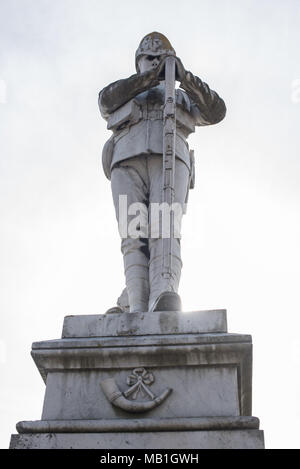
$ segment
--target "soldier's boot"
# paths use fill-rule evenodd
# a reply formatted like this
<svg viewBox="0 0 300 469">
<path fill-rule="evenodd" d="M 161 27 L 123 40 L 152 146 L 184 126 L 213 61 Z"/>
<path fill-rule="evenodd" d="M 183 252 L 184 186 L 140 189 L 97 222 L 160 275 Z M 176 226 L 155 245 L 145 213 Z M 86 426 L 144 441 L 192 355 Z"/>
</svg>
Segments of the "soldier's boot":
<svg viewBox="0 0 300 469">
<path fill-rule="evenodd" d="M 130 309 L 129 304 L 127 289 L 125 287 L 122 292 L 117 301 L 117 305 L 113 307 L 108 309 L 105 314 L 118 314 L 126 312 L 129 312 Z"/>
<path fill-rule="evenodd" d="M 161 293 L 156 301 L 155 305 L 154 303 L 153 311 L 180 311 L 182 310 L 182 306 L 180 297 L 176 292 L 166 291 L 162 293 Z"/>
<path fill-rule="evenodd" d="M 120 314 L 124 312 L 119 306 L 114 306 L 110 308 L 104 313 L 107 314 Z"/>
</svg>

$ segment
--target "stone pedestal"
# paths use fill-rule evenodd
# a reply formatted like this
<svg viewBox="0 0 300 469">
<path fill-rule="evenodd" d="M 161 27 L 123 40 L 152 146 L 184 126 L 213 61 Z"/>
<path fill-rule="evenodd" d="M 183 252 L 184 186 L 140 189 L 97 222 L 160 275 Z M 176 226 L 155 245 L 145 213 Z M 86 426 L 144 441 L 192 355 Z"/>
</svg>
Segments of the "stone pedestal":
<svg viewBox="0 0 300 469">
<path fill-rule="evenodd" d="M 23 421 L 17 424 L 18 435 L 12 435 L 11 448 L 68 448 L 127 449 L 148 448 L 155 449 L 176 448 L 180 449 L 225 448 L 264 448 L 264 442 L 258 419 L 251 416 L 252 354 L 251 335 L 227 334 L 226 310 L 216 310 L 185 313 L 167 312 L 69 316 L 64 319 L 62 339 L 33 343 L 32 356 L 46 384 L 46 390 L 41 421 Z"/>
</svg>

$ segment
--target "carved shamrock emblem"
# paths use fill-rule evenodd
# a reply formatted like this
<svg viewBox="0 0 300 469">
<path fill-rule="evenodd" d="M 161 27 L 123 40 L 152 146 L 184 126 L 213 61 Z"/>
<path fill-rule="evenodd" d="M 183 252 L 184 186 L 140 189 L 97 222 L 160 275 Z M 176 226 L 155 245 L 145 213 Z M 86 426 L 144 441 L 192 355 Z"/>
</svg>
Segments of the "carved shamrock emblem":
<svg viewBox="0 0 300 469">
<path fill-rule="evenodd" d="M 131 397 L 134 401 L 140 393 L 145 397 L 147 396 L 154 400 L 155 396 L 147 386 L 150 385 L 154 382 L 154 375 L 150 372 L 146 371 L 146 369 L 141 367 L 142 368 L 135 368 L 129 376 L 128 375 L 127 382 L 128 386 L 132 386 L 124 393 L 125 397 Z"/>
</svg>

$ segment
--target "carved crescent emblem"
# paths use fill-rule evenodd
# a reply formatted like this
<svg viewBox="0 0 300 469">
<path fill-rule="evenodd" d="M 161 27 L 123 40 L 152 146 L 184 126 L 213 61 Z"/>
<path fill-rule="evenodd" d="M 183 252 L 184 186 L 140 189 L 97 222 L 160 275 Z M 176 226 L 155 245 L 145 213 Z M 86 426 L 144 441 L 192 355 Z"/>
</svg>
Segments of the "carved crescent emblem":
<svg viewBox="0 0 300 469">
<path fill-rule="evenodd" d="M 158 396 L 155 396 L 148 386 L 154 382 L 154 377 L 152 373 L 147 372 L 145 368 L 135 368 L 127 379 L 127 383 L 130 387 L 128 390 L 122 393 L 119 389 L 114 379 L 111 378 L 104 380 L 100 383 L 103 391 L 106 397 L 111 403 L 111 404 L 128 412 L 136 413 L 149 411 L 160 405 L 169 395 L 173 391 L 169 387 Z M 136 399 L 140 393 L 144 397 L 148 397 L 149 401 L 137 401 Z M 126 399 L 130 396 L 132 400 Z"/>
</svg>

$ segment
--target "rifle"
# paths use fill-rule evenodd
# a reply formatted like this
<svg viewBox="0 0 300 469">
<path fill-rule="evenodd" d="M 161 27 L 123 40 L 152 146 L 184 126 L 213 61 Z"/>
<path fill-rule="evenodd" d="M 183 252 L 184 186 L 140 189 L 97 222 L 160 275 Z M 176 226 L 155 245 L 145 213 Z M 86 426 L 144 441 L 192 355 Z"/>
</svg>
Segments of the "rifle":
<svg viewBox="0 0 300 469">
<path fill-rule="evenodd" d="M 175 149 L 176 127 L 176 111 L 175 88 L 175 66 L 176 64 L 174 56 L 167 56 L 165 63 L 165 98 L 163 114 L 163 198 L 163 203 L 168 205 L 167 207 L 171 208 L 174 201 L 175 185 Z M 174 211 L 169 209 L 170 219 L 170 226 L 169 237 L 165 238 L 163 237 L 162 243 L 163 249 L 163 265 L 162 276 L 165 278 L 172 278 L 172 252 L 174 236 Z"/>
</svg>

